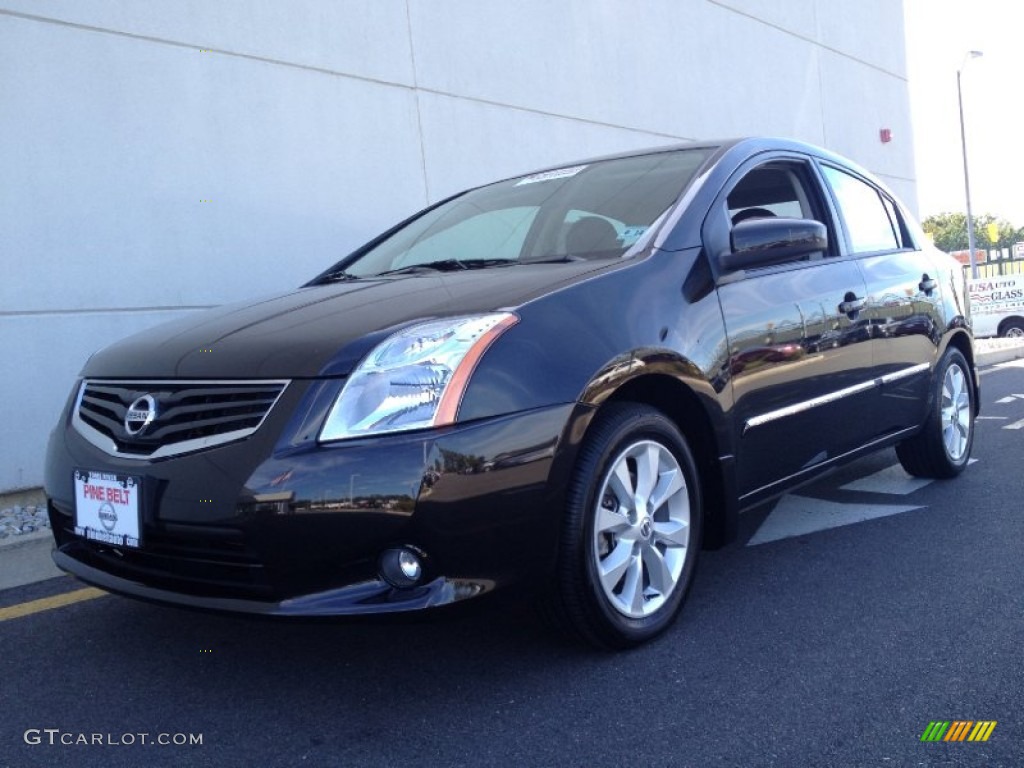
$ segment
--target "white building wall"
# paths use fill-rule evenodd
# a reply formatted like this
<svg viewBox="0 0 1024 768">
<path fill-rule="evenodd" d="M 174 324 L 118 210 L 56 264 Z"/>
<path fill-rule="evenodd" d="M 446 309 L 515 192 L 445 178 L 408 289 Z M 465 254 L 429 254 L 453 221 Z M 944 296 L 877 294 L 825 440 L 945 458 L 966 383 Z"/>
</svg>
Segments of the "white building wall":
<svg viewBox="0 0 1024 768">
<path fill-rule="evenodd" d="M 233 0 L 0 0 L 0 327 L 0 491 L 40 484 L 45 441 L 81 365 L 92 351 L 129 333 L 197 309 L 299 284 L 398 218 L 465 186 L 571 159 L 688 139 L 768 134 L 802 138 L 848 155 L 881 176 L 914 207 L 914 175 L 903 45 L 902 4 L 891 0 L 538 0 L 295 0 L 272 2 Z M 891 127 L 895 141 L 881 145 L 878 130 Z"/>
</svg>

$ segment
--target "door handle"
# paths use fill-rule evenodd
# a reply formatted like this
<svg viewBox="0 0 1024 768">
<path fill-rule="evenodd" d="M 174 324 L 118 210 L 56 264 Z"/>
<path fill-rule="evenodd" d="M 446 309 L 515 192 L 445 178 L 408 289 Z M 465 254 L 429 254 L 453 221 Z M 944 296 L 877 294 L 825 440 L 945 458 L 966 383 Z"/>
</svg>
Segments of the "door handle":
<svg viewBox="0 0 1024 768">
<path fill-rule="evenodd" d="M 927 295 L 931 293 L 938 285 L 937 280 L 931 278 L 925 273 L 922 277 L 921 281 L 918 285 L 919 290 Z"/>
<path fill-rule="evenodd" d="M 847 293 L 843 302 L 839 304 L 838 309 L 841 314 L 851 315 L 857 313 L 866 305 L 866 298 L 858 298 L 852 293 Z"/>
</svg>

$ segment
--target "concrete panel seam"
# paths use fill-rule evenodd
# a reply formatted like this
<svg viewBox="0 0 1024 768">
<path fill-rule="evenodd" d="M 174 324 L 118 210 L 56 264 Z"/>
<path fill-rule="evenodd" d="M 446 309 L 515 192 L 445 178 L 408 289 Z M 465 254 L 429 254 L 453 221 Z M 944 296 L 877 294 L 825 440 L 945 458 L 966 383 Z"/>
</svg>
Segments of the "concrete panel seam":
<svg viewBox="0 0 1024 768">
<path fill-rule="evenodd" d="M 881 172 L 872 170 L 873 173 L 879 177 L 884 179 L 885 178 L 908 182 L 909 183 L 916 183 L 916 178 L 906 177 L 894 174 Z"/>
<path fill-rule="evenodd" d="M 411 68 L 414 89 L 415 109 L 417 128 L 417 134 L 419 142 L 421 166 L 425 201 L 431 201 L 430 188 L 425 153 L 425 145 L 422 125 L 420 95 L 418 84 L 418 75 L 415 55 L 414 40 L 411 28 L 411 14 L 408 0 L 406 0 L 405 5 L 406 18 Z"/>
<path fill-rule="evenodd" d="M 874 63 L 864 60 L 816 40 L 733 7 L 723 0 L 705 0 L 710 4 L 715 5 L 723 9 L 765 25 L 778 31 L 831 52 L 898 79 L 907 82 L 907 76 L 892 72 Z"/>
<path fill-rule="evenodd" d="M 697 137 L 686 137 L 675 134 L 595 120 L 528 107 L 476 97 L 462 95 L 435 89 L 418 87 L 417 90 L 423 93 L 506 109 L 510 109 L 546 117 L 551 117 L 600 127 L 626 131 L 683 142 L 701 140 Z"/>
<path fill-rule="evenodd" d="M 514 109 L 533 114 L 578 122 L 590 125 L 621 130 L 680 141 L 692 141 L 696 138 L 599 121 L 502 102 L 390 81 L 303 64 L 211 47 L 210 52 L 252 61 L 296 69 L 414 92 L 417 96 L 422 92 L 497 107 Z M 113 30 L 24 13 L 0 9 L 0 16 L 6 16 L 82 30 L 181 48 L 190 49 L 204 48 L 205 44 L 191 44 L 173 40 Z"/>
<path fill-rule="evenodd" d="M 190 43 L 153 36 L 127 32 L 14 11 L 0 9 L 0 16 L 7 16 L 32 21 L 57 25 L 75 29 L 193 50 L 203 49 L 209 52 L 263 63 L 308 71 L 333 76 L 346 78 L 378 85 L 406 90 L 413 90 L 407 84 L 305 64 L 218 48 L 209 48 L 205 43 L 199 44 Z"/>
<path fill-rule="evenodd" d="M 821 122 L 821 132 L 823 145 L 828 147 L 828 127 L 825 115 L 825 99 L 824 80 L 822 70 L 822 57 L 819 51 L 815 51 L 815 71 L 817 76 L 818 94 L 818 108 L 819 118 Z M 817 27 L 817 17 L 815 17 L 815 23 Z"/>
<path fill-rule="evenodd" d="M 119 313 L 137 313 L 179 311 L 199 311 L 214 308 L 221 305 L 213 304 L 209 305 L 158 306 L 146 307 L 99 307 L 75 309 L 63 309 L 59 308 L 40 310 L 0 310 L 0 318 L 9 317 L 60 315 Z"/>
</svg>

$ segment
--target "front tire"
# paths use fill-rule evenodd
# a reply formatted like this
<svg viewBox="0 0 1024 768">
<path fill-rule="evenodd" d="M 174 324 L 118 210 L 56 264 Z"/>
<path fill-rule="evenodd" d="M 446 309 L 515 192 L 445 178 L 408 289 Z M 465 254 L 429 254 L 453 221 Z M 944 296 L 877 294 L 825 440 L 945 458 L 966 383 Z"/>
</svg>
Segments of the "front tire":
<svg viewBox="0 0 1024 768">
<path fill-rule="evenodd" d="M 932 402 L 922 432 L 896 446 L 897 457 L 905 470 L 911 475 L 929 478 L 954 478 L 967 466 L 974 439 L 975 394 L 969 365 L 961 352 L 954 347 L 949 347 L 937 366 Z"/>
<path fill-rule="evenodd" d="M 609 649 L 624 649 L 644 643 L 667 629 L 680 611 L 692 579 L 701 540 L 702 514 L 699 479 L 692 453 L 675 424 L 662 413 L 650 407 L 631 403 L 610 403 L 603 408 L 586 436 L 568 489 L 554 598 L 557 610 L 571 631 L 594 645 Z"/>
</svg>

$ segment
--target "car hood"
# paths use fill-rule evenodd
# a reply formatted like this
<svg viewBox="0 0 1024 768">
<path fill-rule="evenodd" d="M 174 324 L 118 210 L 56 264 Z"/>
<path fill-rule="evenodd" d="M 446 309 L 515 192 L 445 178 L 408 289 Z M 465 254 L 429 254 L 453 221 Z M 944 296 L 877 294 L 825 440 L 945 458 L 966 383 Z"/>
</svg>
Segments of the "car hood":
<svg viewBox="0 0 1024 768">
<path fill-rule="evenodd" d="M 307 287 L 243 303 L 215 308 L 137 333 L 96 353 L 86 364 L 82 375 L 93 378 L 198 378 L 295 378 L 346 375 L 387 333 L 418 319 L 512 308 L 590 273 L 621 262 L 583 262 L 562 264 L 523 265 L 447 273 L 395 276 Z"/>
</svg>

